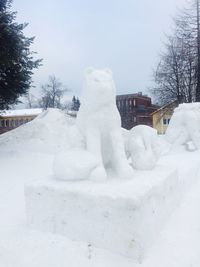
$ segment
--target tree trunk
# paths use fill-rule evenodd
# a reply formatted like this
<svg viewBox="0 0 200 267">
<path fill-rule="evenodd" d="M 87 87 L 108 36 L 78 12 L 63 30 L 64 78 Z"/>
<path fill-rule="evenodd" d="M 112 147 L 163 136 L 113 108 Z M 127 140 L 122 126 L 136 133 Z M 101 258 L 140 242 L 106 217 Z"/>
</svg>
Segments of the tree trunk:
<svg viewBox="0 0 200 267">
<path fill-rule="evenodd" d="M 197 79 L 196 96 L 196 101 L 199 102 L 200 102 L 200 25 L 199 8 L 199 0 L 197 0 Z"/>
</svg>

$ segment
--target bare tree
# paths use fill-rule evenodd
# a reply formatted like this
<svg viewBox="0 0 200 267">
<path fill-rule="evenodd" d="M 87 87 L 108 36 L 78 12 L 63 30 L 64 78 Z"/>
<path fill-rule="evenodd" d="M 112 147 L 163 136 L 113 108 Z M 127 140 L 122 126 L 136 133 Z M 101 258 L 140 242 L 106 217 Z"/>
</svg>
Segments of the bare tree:
<svg viewBox="0 0 200 267">
<path fill-rule="evenodd" d="M 39 102 L 40 107 L 45 108 L 43 109 L 52 108 L 60 108 L 61 106 L 61 99 L 65 91 L 66 93 L 67 89 L 64 89 L 62 83 L 54 76 L 56 75 L 51 75 L 53 76 L 49 76 L 49 82 L 46 84 L 42 86 L 42 96 Z"/>
<path fill-rule="evenodd" d="M 30 93 L 30 92 L 26 95 L 25 100 L 26 103 L 24 104 L 26 104 L 28 108 L 35 108 L 39 106 L 37 97 Z"/>
<path fill-rule="evenodd" d="M 168 41 L 165 45 L 167 50 L 163 53 L 162 53 L 160 61 L 154 74 L 155 83 L 155 87 L 151 91 L 155 96 L 157 101 L 161 104 L 165 104 L 170 101 L 174 100 L 178 100 L 179 102 L 183 102 L 183 72 L 184 68 L 183 59 L 184 56 L 182 46 L 178 43 L 176 39 L 168 37 Z"/>
<path fill-rule="evenodd" d="M 199 0 L 192 0 L 188 8 L 180 9 L 178 16 L 174 20 L 174 29 L 172 35 L 167 38 L 167 42 L 165 45 L 165 52 L 161 56 L 160 61 L 154 74 L 155 86 L 151 91 L 160 103 L 164 104 L 172 100 L 177 100 L 179 103 L 184 102 L 189 102 L 200 101 L 200 31 L 199 8 Z"/>
</svg>

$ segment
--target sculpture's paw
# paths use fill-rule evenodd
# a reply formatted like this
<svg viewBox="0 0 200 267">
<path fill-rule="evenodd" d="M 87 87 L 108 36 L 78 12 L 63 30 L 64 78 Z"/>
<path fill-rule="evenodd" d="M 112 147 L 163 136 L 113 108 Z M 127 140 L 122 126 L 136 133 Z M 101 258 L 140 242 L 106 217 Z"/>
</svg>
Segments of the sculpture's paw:
<svg viewBox="0 0 200 267">
<path fill-rule="evenodd" d="M 90 178 L 90 180 L 95 181 L 103 181 L 107 180 L 107 175 L 104 167 L 102 166 L 98 166 L 98 167 L 94 169 L 91 173 Z"/>
<path fill-rule="evenodd" d="M 128 164 L 123 164 L 123 165 L 119 167 L 118 172 L 118 176 L 123 179 L 130 179 L 134 177 L 134 171 L 132 167 L 127 163 Z"/>
</svg>

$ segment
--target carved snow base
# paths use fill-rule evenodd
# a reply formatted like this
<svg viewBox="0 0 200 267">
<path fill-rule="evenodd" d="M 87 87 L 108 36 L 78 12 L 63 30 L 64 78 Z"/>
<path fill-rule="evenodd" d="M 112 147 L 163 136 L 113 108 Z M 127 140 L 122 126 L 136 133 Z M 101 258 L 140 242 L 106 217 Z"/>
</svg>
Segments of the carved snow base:
<svg viewBox="0 0 200 267">
<path fill-rule="evenodd" d="M 36 181 L 31 184 L 25 186 L 26 206 L 28 223 L 32 228 L 44 231 L 61 234 L 73 240 L 87 242 L 97 247 L 110 250 L 111 252 L 118 253 L 133 258 L 138 261 L 142 260 L 146 252 L 158 234 L 167 218 L 179 201 L 180 195 L 176 190 L 179 184 L 178 176 L 176 171 L 161 166 L 152 171 L 137 172 L 132 180 L 120 180 L 110 179 L 106 182 L 102 183 L 97 183 L 86 181 L 76 183 L 72 182 L 65 183 L 52 180 L 48 180 L 41 182 Z"/>
</svg>

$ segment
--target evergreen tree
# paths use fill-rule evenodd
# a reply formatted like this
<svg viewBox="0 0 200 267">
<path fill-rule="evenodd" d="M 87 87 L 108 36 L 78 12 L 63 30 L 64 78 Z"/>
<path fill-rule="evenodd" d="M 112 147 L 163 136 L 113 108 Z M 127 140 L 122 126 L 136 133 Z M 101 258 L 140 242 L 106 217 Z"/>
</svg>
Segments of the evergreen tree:
<svg viewBox="0 0 200 267">
<path fill-rule="evenodd" d="M 33 73 L 33 69 L 39 67 L 41 60 L 34 60 L 34 52 L 30 51 L 30 45 L 34 42 L 34 37 L 30 38 L 25 37 L 23 31 L 27 24 L 28 23 L 19 24 L 15 21 L 16 17 L 16 12 L 11 12 L 11 6 L 12 0 L 0 0 L 0 109 L 8 109 L 10 105 L 17 103 L 19 96 L 26 94 L 32 82 L 31 77 Z"/>
<path fill-rule="evenodd" d="M 73 95 L 72 102 L 72 110 L 77 111 L 79 110 L 80 106 L 80 100 L 74 96 Z"/>
<path fill-rule="evenodd" d="M 79 109 L 81 104 L 79 98 L 77 98 L 76 104 L 77 112 Z"/>
</svg>

